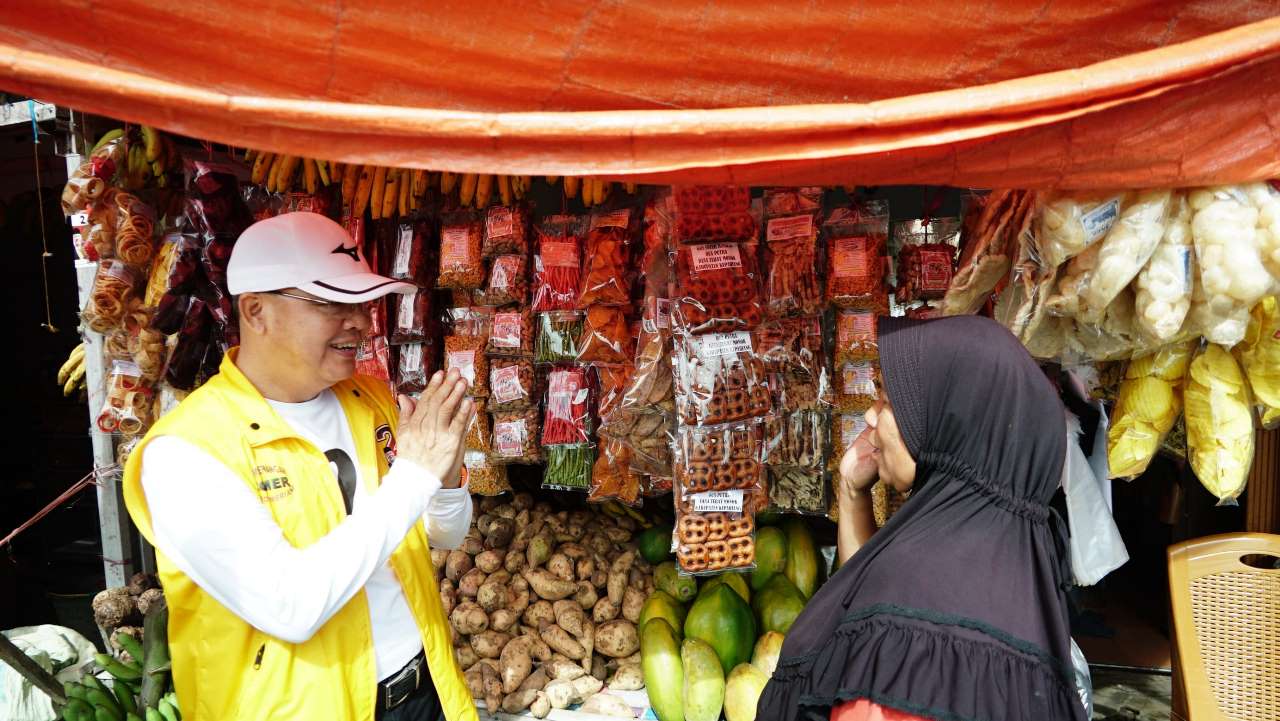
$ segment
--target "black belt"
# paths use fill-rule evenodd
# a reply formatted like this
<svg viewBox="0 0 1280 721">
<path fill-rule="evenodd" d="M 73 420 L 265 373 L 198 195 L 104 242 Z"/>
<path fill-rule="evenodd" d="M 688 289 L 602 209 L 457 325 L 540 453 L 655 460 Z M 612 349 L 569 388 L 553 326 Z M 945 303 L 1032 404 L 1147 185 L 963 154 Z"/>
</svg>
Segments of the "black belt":
<svg viewBox="0 0 1280 721">
<path fill-rule="evenodd" d="M 400 670 L 378 683 L 378 693 L 376 705 L 378 712 L 388 711 L 395 708 L 409 699 L 429 680 L 424 651 L 421 651 Z"/>
</svg>

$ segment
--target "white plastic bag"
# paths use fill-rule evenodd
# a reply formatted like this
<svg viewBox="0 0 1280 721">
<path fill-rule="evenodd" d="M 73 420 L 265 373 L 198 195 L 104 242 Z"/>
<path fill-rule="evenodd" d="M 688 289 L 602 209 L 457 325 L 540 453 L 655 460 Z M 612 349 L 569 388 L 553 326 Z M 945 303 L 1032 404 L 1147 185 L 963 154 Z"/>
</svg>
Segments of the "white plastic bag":
<svg viewBox="0 0 1280 721">
<path fill-rule="evenodd" d="M 1070 536 L 1070 552 L 1072 571 L 1076 585 L 1083 586 L 1093 585 L 1128 561 L 1129 555 L 1109 509 L 1100 484 L 1078 442 L 1081 430 L 1078 419 L 1072 414 L 1067 413 L 1068 447 L 1063 469 L 1062 482 L 1066 498 Z"/>
<path fill-rule="evenodd" d="M 40 666 L 61 682 L 75 681 L 83 675 L 84 667 L 92 663 L 97 648 L 75 630 L 54 625 L 40 625 L 7 630 L 2 633 Z M 9 721 L 52 721 L 58 717 L 47 694 L 37 688 L 7 664 L 0 663 L 0 718 Z"/>
</svg>

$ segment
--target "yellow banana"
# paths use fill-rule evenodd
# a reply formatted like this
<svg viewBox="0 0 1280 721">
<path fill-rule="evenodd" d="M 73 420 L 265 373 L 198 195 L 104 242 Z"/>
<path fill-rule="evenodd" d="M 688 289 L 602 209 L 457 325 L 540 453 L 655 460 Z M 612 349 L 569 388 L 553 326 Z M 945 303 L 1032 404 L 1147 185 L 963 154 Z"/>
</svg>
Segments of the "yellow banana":
<svg viewBox="0 0 1280 721">
<path fill-rule="evenodd" d="M 162 177 L 165 172 L 165 166 L 161 159 L 157 159 L 156 161 L 149 163 L 151 174 L 156 177 Z"/>
<path fill-rule="evenodd" d="M 477 175 L 473 173 L 466 173 L 462 178 L 459 188 L 459 201 L 462 206 L 466 206 L 471 205 L 475 197 L 479 179 Z"/>
<path fill-rule="evenodd" d="M 267 192 L 277 192 L 278 182 L 278 177 L 283 166 L 288 156 L 282 154 L 276 156 L 273 160 L 267 176 L 266 186 Z"/>
<path fill-rule="evenodd" d="M 387 181 L 384 193 L 381 216 L 384 218 L 391 218 L 395 215 L 400 194 L 400 188 L 404 180 L 404 172 L 400 169 L 389 169 L 388 174 Z"/>
<path fill-rule="evenodd" d="M 256 185 L 261 185 L 266 181 L 268 173 L 274 158 L 274 154 L 270 152 L 260 152 L 255 159 L 251 176 L 251 182 Z"/>
<path fill-rule="evenodd" d="M 376 220 L 382 218 L 382 205 L 385 192 L 388 172 L 388 168 L 380 166 L 374 171 L 373 184 L 369 205 L 372 218 Z"/>
<path fill-rule="evenodd" d="M 315 161 L 309 158 L 302 159 L 304 175 L 304 183 L 307 194 L 314 195 L 317 189 L 319 177 L 318 172 L 318 168 Z"/>
<path fill-rule="evenodd" d="M 475 203 L 476 207 L 482 209 L 488 206 L 492 198 L 494 181 L 494 176 L 490 174 L 483 174 L 479 178 L 477 183 Z"/>
<path fill-rule="evenodd" d="M 358 183 L 353 195 L 353 212 L 357 218 L 362 217 L 369 205 L 377 169 L 371 165 L 364 165 L 360 168 Z"/>
<path fill-rule="evenodd" d="M 567 197 L 572 198 L 577 196 L 582 182 L 581 178 L 573 176 L 564 176 L 564 193 Z"/>
<path fill-rule="evenodd" d="M 293 188 L 298 169 L 302 160 L 299 156 L 289 155 L 286 158 L 277 178 L 277 184 L 278 192 L 288 192 Z"/>
<path fill-rule="evenodd" d="M 580 192 L 582 202 L 587 208 L 593 205 L 595 197 L 595 180 L 592 178 L 584 178 L 581 185 Z"/>
<path fill-rule="evenodd" d="M 123 137 L 124 133 L 123 128 L 115 128 L 103 134 L 94 145 L 90 153 L 91 155 L 95 153 L 104 146 Z"/>
<path fill-rule="evenodd" d="M 599 205 L 603 204 L 612 188 L 613 183 L 597 180 L 595 186 L 595 195 L 594 204 Z"/>
<path fill-rule="evenodd" d="M 546 182 L 551 185 L 554 185 L 560 181 L 560 176 L 548 175 L 545 178 Z"/>
<path fill-rule="evenodd" d="M 514 179 L 511 176 L 501 175 L 496 177 L 496 180 L 502 205 L 510 205 L 512 197 L 512 189 L 511 184 Z"/>
<path fill-rule="evenodd" d="M 449 195 L 458 185 L 458 174 L 446 171 L 440 172 L 440 190 L 442 195 Z"/>
<path fill-rule="evenodd" d="M 344 168 L 342 182 L 342 197 L 344 206 L 350 206 L 352 203 L 356 194 L 357 185 L 361 177 L 361 171 L 363 166 L 355 165 Z"/>
<path fill-rule="evenodd" d="M 58 371 L 57 380 L 59 385 L 64 385 L 72 372 L 75 366 L 83 363 L 85 354 L 85 347 L 83 342 L 74 348 L 70 353 L 67 359 Z"/>
<path fill-rule="evenodd" d="M 344 171 L 346 167 L 344 164 L 336 161 L 327 161 L 329 168 L 331 182 L 340 183 L 344 181 Z"/>
<path fill-rule="evenodd" d="M 408 217 L 410 209 L 410 198 L 414 197 L 411 192 L 413 184 L 413 173 L 408 170 L 402 170 L 399 182 L 399 192 L 397 205 L 400 217 Z"/>
<path fill-rule="evenodd" d="M 424 194 L 427 190 L 429 175 L 427 170 L 417 169 L 412 172 L 411 194 L 416 197 Z"/>
<path fill-rule="evenodd" d="M 141 134 L 145 150 L 145 156 L 148 163 L 152 163 L 159 159 L 162 149 L 159 131 L 152 127 L 147 125 L 141 125 Z"/>
<path fill-rule="evenodd" d="M 243 157 L 243 161 L 247 164 L 252 163 L 254 159 L 260 152 L 256 150 L 251 148 L 246 148 Z"/>
<path fill-rule="evenodd" d="M 69 378 L 63 387 L 64 396 L 70 396 L 82 382 L 85 376 L 86 369 L 83 359 L 80 364 L 74 368 L 70 374 Z"/>
<path fill-rule="evenodd" d="M 312 161 L 316 166 L 319 178 L 320 184 L 326 187 L 330 185 L 332 181 L 330 172 L 329 161 L 317 159 L 313 159 Z"/>
</svg>

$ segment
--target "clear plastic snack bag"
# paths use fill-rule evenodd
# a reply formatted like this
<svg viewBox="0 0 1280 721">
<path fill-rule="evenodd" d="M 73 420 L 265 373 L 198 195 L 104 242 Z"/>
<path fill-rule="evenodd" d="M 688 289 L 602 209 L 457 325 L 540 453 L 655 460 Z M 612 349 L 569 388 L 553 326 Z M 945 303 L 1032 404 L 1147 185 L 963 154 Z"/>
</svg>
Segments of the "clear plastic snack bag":
<svg viewBox="0 0 1280 721">
<path fill-rule="evenodd" d="M 827 302 L 836 308 L 861 308 L 887 311 L 887 288 L 884 281 L 885 263 L 889 225 L 889 207 L 887 201 L 869 200 L 844 208 L 835 208 L 822 225 L 827 247 Z"/>
<path fill-rule="evenodd" d="M 1182 328 L 1190 308 L 1195 284 L 1194 279 L 1197 269 L 1191 231 L 1191 210 L 1184 192 L 1176 191 L 1170 201 L 1170 212 L 1159 244 L 1135 281 L 1136 293 L 1135 304 L 1138 326 L 1147 334 L 1158 341 L 1165 342 L 1173 340 Z"/>
<path fill-rule="evenodd" d="M 677 286 L 674 319 L 676 326 L 689 333 L 728 332 L 754 328 L 763 320 L 763 313 L 759 301 L 756 244 L 715 243 L 678 247 L 676 255 Z"/>
<path fill-rule="evenodd" d="M 1192 341 L 1167 346 L 1154 353 L 1133 360 L 1129 363 L 1119 389 L 1118 398 L 1111 416 L 1111 424 L 1108 430 L 1108 460 L 1111 477 L 1130 479 L 1142 474 L 1156 454 L 1165 435 L 1170 431 L 1182 410 L 1182 386 L 1196 343 Z"/>
<path fill-rule="evenodd" d="M 1212 343 L 1205 346 L 1191 363 L 1184 392 L 1188 451 L 1191 467 L 1202 484 L 1219 499 L 1219 505 L 1236 505 L 1236 498 L 1243 492 L 1253 460 L 1255 437 L 1252 403 L 1246 378 L 1232 355 L 1221 347 Z"/>
</svg>

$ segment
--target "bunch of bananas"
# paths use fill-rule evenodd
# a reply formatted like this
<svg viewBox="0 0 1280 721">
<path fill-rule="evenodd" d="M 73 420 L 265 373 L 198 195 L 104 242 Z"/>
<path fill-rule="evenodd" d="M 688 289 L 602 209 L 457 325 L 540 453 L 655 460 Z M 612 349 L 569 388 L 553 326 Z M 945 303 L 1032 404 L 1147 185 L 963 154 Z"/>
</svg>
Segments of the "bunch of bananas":
<svg viewBox="0 0 1280 721">
<path fill-rule="evenodd" d="M 96 664 L 111 676 L 112 683 L 109 687 L 95 675 L 87 673 L 79 683 L 68 683 L 63 686 L 68 700 L 60 716 L 67 721 L 144 721 L 138 714 L 139 710 L 145 714 L 145 721 L 180 721 L 181 717 L 175 693 L 171 690 L 160 696 L 153 705 L 139 704 L 144 674 L 140 659 L 144 658 L 143 646 L 135 637 L 121 633 L 117 638 L 122 646 L 132 658 L 128 660 L 120 659 L 101 653 L 95 655 Z"/>
<path fill-rule="evenodd" d="M 83 342 L 73 349 L 64 363 L 58 371 L 57 382 L 63 389 L 64 396 L 70 396 L 85 383 L 85 346 Z"/>
<path fill-rule="evenodd" d="M 327 187 L 336 182 L 342 182 L 343 165 L 339 163 L 293 155 L 279 154 L 251 149 L 245 152 L 245 163 L 252 163 L 251 180 L 254 184 L 263 185 L 270 192 L 288 192 L 298 187 L 304 188 L 307 193 L 313 194 L 322 187 Z"/>
<path fill-rule="evenodd" d="M 123 161 L 119 171 L 121 181 L 126 189 L 135 190 L 150 186 L 163 188 L 168 186 L 170 172 L 181 168 L 181 155 L 171 139 L 153 127 L 143 125 L 128 133 L 122 128 L 113 129 L 103 134 L 94 146 L 91 155 L 95 155 L 110 143 L 123 140 L 125 147 L 123 151 Z"/>
</svg>

